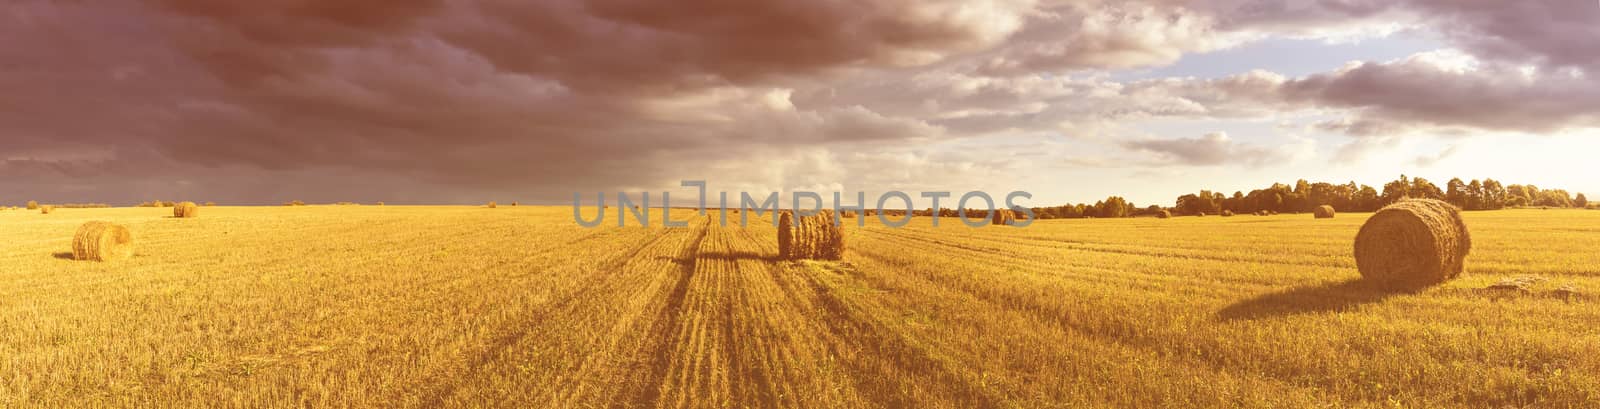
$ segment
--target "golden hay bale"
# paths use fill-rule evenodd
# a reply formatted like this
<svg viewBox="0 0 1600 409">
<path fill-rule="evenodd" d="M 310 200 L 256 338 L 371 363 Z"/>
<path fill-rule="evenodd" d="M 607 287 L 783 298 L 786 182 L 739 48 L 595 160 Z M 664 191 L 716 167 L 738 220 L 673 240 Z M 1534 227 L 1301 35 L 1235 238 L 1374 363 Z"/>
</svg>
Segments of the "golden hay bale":
<svg viewBox="0 0 1600 409">
<path fill-rule="evenodd" d="M 121 225 L 100 221 L 93 221 L 82 224 L 73 238 L 73 258 L 77 260 L 112 261 L 129 257 L 132 253 L 132 238 L 128 229 Z"/>
<path fill-rule="evenodd" d="M 514 202 L 511 203 L 511 206 L 515 207 L 519 206 L 519 202 L 514 201 Z"/>
<path fill-rule="evenodd" d="M 1429 199 L 1408 199 L 1395 203 L 1380 210 L 1369 218 L 1361 228 L 1355 240 L 1354 253 L 1359 271 L 1365 279 L 1393 287 L 1418 288 L 1440 283 L 1460 275 L 1464 267 L 1464 260 L 1471 248 L 1471 238 L 1458 208 L 1445 202 Z"/>
<path fill-rule="evenodd" d="M 779 215 L 778 242 L 780 258 L 787 260 L 793 258 L 791 252 L 793 249 L 795 224 L 793 215 L 788 211 L 781 211 Z"/>
<path fill-rule="evenodd" d="M 1157 213 L 1156 212 L 1156 217 L 1160 219 L 1168 219 L 1172 217 L 1171 212 L 1167 210 L 1162 210 Z"/>
<path fill-rule="evenodd" d="M 195 203 L 186 201 L 179 203 L 173 207 L 174 217 L 179 218 L 193 218 L 198 216 L 199 208 Z"/>
<path fill-rule="evenodd" d="M 50 214 L 54 211 L 54 206 L 46 205 L 38 207 L 39 211 L 40 209 L 41 214 Z"/>
<path fill-rule="evenodd" d="M 26 202 L 26 209 L 29 210 L 35 210 L 39 209 L 39 204 L 35 201 L 29 200 L 31 201 Z"/>
<path fill-rule="evenodd" d="M 1318 219 L 1334 218 L 1336 213 L 1334 208 L 1330 205 L 1322 205 L 1314 208 L 1314 217 Z"/>
<path fill-rule="evenodd" d="M 487 203 L 487 207 L 492 209 L 493 208 L 497 208 L 497 203 L 493 201 L 491 201 Z"/>
<path fill-rule="evenodd" d="M 1223 210 L 1220 215 L 1223 217 L 1230 217 L 1234 216 L 1234 213 L 1230 210 Z"/>
<path fill-rule="evenodd" d="M 209 202 L 205 202 L 204 205 L 206 207 L 212 207 L 216 206 L 216 203 L 215 202 L 207 201 Z"/>
<path fill-rule="evenodd" d="M 997 209 L 993 211 L 991 219 L 991 225 L 1014 225 L 1017 219 L 1015 211 L 1008 209 Z"/>
<path fill-rule="evenodd" d="M 823 210 L 814 215 L 801 217 L 786 211 L 780 213 L 778 234 L 780 257 L 789 260 L 811 259 L 820 260 L 840 260 L 844 252 L 844 242 L 841 227 L 834 224 L 834 214 L 832 210 Z"/>
</svg>

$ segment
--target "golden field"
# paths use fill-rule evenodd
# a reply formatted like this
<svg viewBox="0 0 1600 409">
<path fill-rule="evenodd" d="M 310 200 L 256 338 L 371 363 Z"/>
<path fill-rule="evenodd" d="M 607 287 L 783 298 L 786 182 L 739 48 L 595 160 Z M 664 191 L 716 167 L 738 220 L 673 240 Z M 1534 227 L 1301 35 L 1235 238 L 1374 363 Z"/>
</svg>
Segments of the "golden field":
<svg viewBox="0 0 1600 409">
<path fill-rule="evenodd" d="M 969 228 L 947 218 L 935 229 L 920 217 L 905 229 L 845 227 L 848 250 L 843 262 L 778 262 L 775 229 L 765 219 L 747 228 L 716 226 L 715 219 L 674 211 L 690 228 L 648 227 L 615 227 L 615 208 L 600 229 L 579 228 L 569 207 L 308 206 L 304 207 L 204 207 L 197 219 L 178 219 L 166 208 L 58 209 L 53 214 L 0 210 L 0 407 L 457 407 L 1596 407 L 1600 397 L 1600 210 L 1517 210 L 1465 213 L 1475 242 L 1463 278 L 1419 293 L 1387 293 L 1362 286 L 1352 258 L 1352 240 L 1367 214 L 1342 213 L 1329 221 L 1301 215 L 1038 221 L 1029 227 Z M 71 261 L 73 231 L 91 219 L 128 225 L 137 244 L 133 259 L 107 263 Z M 1502 279 L 1524 276 L 1545 278 L 1528 293 L 1484 290 Z"/>
</svg>

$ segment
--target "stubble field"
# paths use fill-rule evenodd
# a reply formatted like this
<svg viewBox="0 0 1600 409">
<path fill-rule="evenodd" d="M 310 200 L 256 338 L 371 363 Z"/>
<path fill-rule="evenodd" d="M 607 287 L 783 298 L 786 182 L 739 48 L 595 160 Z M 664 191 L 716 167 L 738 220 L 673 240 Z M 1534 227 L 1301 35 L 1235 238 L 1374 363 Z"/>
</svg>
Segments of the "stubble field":
<svg viewBox="0 0 1600 409">
<path fill-rule="evenodd" d="M 1351 255 L 1352 238 L 1368 214 L 1342 214 L 1329 221 L 1302 215 L 1039 221 L 1029 227 L 969 228 L 947 218 L 935 229 L 922 217 L 903 229 L 847 226 L 844 262 L 779 262 L 775 229 L 763 218 L 746 228 L 718 226 L 715 218 L 673 211 L 689 228 L 648 227 L 615 227 L 615 208 L 601 229 L 576 226 L 569 207 L 499 207 L 310 206 L 306 207 L 206 207 L 196 219 L 171 219 L 171 209 L 135 208 L 0 212 L 0 407 L 160 406 L 165 407 L 1046 407 L 1595 407 L 1600 399 L 1600 211 L 1522 210 L 1465 213 L 1475 243 L 1463 278 L 1419 293 L 1389 293 L 1362 286 Z M 72 233 L 89 220 L 110 220 L 132 228 L 137 248 L 133 259 L 109 263 L 71 261 Z M 1484 290 L 1504 278 L 1542 278 L 1530 292 Z"/>
</svg>

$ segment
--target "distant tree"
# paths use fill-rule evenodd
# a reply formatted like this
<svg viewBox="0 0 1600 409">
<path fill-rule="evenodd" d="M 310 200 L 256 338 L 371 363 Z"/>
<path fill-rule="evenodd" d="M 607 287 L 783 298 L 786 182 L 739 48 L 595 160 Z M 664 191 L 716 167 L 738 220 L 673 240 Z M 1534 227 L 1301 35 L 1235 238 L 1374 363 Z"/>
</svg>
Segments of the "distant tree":
<svg viewBox="0 0 1600 409">
<path fill-rule="evenodd" d="M 1236 212 L 1240 212 L 1245 206 L 1246 199 L 1244 195 L 1241 191 L 1236 191 L 1233 196 L 1225 200 L 1223 208 L 1226 210 L 1230 210 Z"/>
<path fill-rule="evenodd" d="M 1383 187 L 1381 198 L 1383 206 L 1411 196 L 1410 194 L 1411 184 L 1409 178 L 1402 174 L 1397 180 L 1386 183 Z"/>
<path fill-rule="evenodd" d="M 1381 197 L 1376 189 L 1371 186 L 1366 185 L 1362 185 L 1356 193 L 1353 201 L 1355 205 L 1355 210 L 1364 211 L 1376 211 L 1383 205 Z"/>
<path fill-rule="evenodd" d="M 1475 210 L 1481 210 L 1487 207 L 1490 200 L 1483 184 L 1479 181 L 1475 179 L 1464 187 L 1465 204 L 1461 205 L 1464 209 Z"/>
<path fill-rule="evenodd" d="M 1181 214 L 1193 214 L 1201 211 L 1201 200 L 1196 194 L 1186 194 L 1177 198 L 1174 209 Z"/>
<path fill-rule="evenodd" d="M 1469 190 L 1467 184 L 1459 178 L 1452 178 L 1447 184 L 1445 196 L 1446 201 L 1458 207 L 1471 210 L 1473 207 L 1468 205 L 1474 201 L 1469 199 Z"/>
<path fill-rule="evenodd" d="M 1097 210 L 1098 217 L 1107 218 L 1121 218 L 1131 216 L 1134 207 L 1123 198 L 1116 196 L 1112 196 L 1097 204 Z"/>
<path fill-rule="evenodd" d="M 1574 207 L 1582 208 L 1586 208 L 1589 204 L 1588 200 L 1584 194 L 1578 193 L 1573 201 Z"/>
<path fill-rule="evenodd" d="M 1412 186 L 1409 192 L 1411 197 L 1418 198 L 1441 200 L 1445 199 L 1444 192 L 1437 186 L 1425 179 L 1420 177 L 1412 179 Z"/>
</svg>

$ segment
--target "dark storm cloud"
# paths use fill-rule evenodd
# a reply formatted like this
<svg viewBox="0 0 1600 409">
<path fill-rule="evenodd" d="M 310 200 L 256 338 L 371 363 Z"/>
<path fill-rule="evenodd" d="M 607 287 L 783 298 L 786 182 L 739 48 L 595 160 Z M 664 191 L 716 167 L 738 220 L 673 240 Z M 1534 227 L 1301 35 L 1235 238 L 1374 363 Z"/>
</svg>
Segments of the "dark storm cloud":
<svg viewBox="0 0 1600 409">
<path fill-rule="evenodd" d="M 559 200 L 572 192 L 670 184 L 714 163 L 721 174 L 751 174 L 750 186 L 826 183 L 793 175 L 832 160 L 849 169 L 942 165 L 905 159 L 931 155 L 893 146 L 997 133 L 1044 131 L 1093 135 L 1120 122 L 1163 116 L 1239 118 L 1286 109 L 1347 109 L 1360 115 L 1355 121 L 1399 129 L 1422 125 L 1541 131 L 1593 124 L 1594 117 L 1572 107 L 1594 105 L 1595 11 L 1590 3 L 1414 0 L 1407 2 L 1305 1 L 1282 6 L 1248 1 L 835 1 L 453 0 L 261 1 L 143 0 L 69 1 L 19 0 L 0 10 L 0 159 L 9 175 L 0 185 L 13 194 L 124 202 L 200 192 L 220 200 L 251 201 L 377 199 L 449 201 L 506 193 Z M 1062 72 L 1163 65 L 1190 53 L 1224 48 L 1279 31 L 1346 25 L 1378 18 L 1403 19 L 1430 27 L 1483 61 L 1484 71 L 1457 72 L 1424 62 L 1377 63 L 1295 80 L 1258 73 L 1215 81 L 1157 80 L 1129 83 L 1062 76 Z M 1249 155 L 1248 146 L 1202 139 L 1111 144 L 1165 155 L 1187 164 L 1210 164 L 1217 149 Z M 766 169 L 773 161 L 743 157 L 797 151 L 792 169 Z M 1441 104 L 1452 99 L 1482 100 L 1481 107 Z M 871 145 L 880 155 L 837 155 Z M 1538 77 L 1520 76 L 1531 65 Z"/>
</svg>

